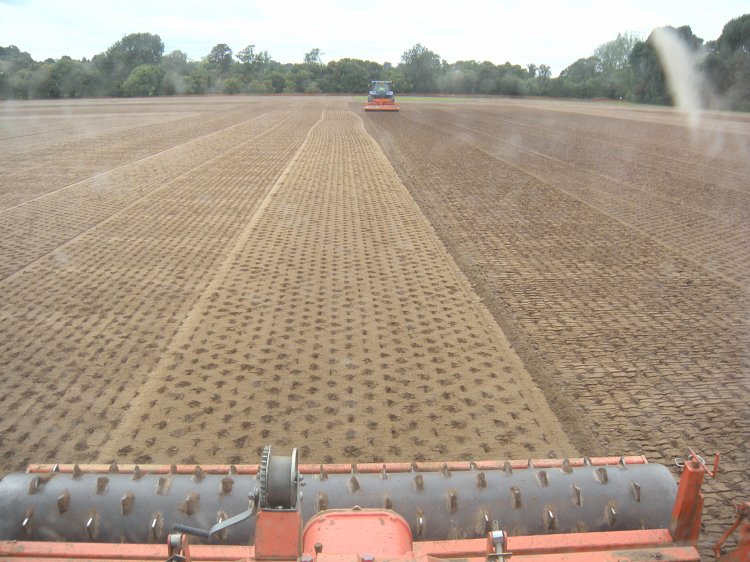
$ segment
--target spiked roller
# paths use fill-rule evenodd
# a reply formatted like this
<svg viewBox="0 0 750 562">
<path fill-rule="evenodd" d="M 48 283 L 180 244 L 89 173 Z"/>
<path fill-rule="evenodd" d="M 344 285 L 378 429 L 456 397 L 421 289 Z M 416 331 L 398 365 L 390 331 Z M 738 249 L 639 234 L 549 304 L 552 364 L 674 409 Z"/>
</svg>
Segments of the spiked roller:
<svg viewBox="0 0 750 562">
<path fill-rule="evenodd" d="M 565 552 L 588 552 L 582 561 L 596 558 L 591 553 L 616 551 L 619 560 L 698 560 L 696 550 L 688 544 L 696 540 L 700 521 L 700 487 L 706 465 L 690 457 L 679 487 L 665 466 L 647 463 L 644 457 L 623 457 L 501 462 L 404 463 L 298 466 L 296 450 L 289 457 L 273 455 L 267 446 L 259 465 L 150 466 L 32 465 L 26 473 L 8 475 L 0 481 L 0 560 L 19 555 L 28 558 L 112 558 L 159 559 L 146 545 L 167 545 L 171 561 L 189 562 L 188 539 L 225 549 L 201 551 L 201 559 L 296 560 L 303 562 L 342 562 L 351 553 L 353 562 L 375 562 L 375 557 L 397 561 L 439 559 L 506 560 L 512 546 L 516 557 Z M 82 545 L 105 542 L 103 551 Z M 51 541 L 56 545 L 43 549 L 37 541 Z"/>
</svg>

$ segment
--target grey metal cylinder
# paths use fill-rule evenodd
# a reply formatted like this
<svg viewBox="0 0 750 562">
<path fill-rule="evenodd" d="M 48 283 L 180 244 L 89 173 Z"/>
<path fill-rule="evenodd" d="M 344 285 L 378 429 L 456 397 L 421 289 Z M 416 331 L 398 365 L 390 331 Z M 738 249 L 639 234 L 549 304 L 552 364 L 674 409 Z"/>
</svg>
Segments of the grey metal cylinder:
<svg viewBox="0 0 750 562">
<path fill-rule="evenodd" d="M 304 475 L 299 505 L 305 522 L 320 510 L 358 507 L 391 509 L 407 519 L 416 540 L 438 540 L 485 537 L 494 520 L 511 535 L 668 528 L 677 485 L 667 468 L 653 463 L 621 466 L 534 469 L 439 472 L 369 473 Z M 0 480 L 0 540 L 33 540 L 162 543 L 175 522 L 205 529 L 248 508 L 248 497 L 259 484 L 255 476 L 228 474 L 175 475 L 77 474 L 50 473 L 46 474 L 11 474 Z M 213 541 L 225 544 L 252 544 L 254 537 L 254 519 L 231 528 Z"/>
</svg>

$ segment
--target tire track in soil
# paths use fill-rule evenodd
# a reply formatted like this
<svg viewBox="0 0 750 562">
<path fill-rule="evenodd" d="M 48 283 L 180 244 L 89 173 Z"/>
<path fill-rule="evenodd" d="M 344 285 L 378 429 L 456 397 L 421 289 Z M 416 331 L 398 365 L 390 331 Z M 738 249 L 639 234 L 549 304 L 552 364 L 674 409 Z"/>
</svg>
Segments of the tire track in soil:
<svg viewBox="0 0 750 562">
<path fill-rule="evenodd" d="M 149 379 L 105 453 L 123 462 L 242 462 L 255 458 L 265 443 L 300 447 L 301 458 L 309 462 L 505 458 L 576 454 L 545 400 L 491 316 L 445 250 L 357 115 L 343 111 L 327 111 L 323 120 L 309 132 L 309 138 L 243 234 Z"/>
<path fill-rule="evenodd" d="M 102 459 L 98 451 L 121 421 L 122 415 L 141 388 L 182 320 L 262 197 L 300 145 L 309 126 L 308 112 L 300 110 L 295 119 L 288 119 L 270 134 L 260 135 L 236 150 L 231 150 L 137 202 L 66 246 L 64 254 L 41 259 L 13 278 L 0 283 L 0 359 L 7 383 L 0 391 L 0 463 L 4 469 L 19 469 L 36 460 L 90 462 Z"/>
</svg>

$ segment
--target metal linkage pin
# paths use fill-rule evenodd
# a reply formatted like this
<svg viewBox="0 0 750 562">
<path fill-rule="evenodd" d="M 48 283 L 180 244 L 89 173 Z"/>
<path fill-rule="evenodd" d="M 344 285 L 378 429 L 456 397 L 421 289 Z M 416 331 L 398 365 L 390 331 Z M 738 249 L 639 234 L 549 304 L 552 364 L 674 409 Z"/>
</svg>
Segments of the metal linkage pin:
<svg viewBox="0 0 750 562">
<path fill-rule="evenodd" d="M 489 537 L 494 548 L 494 551 L 487 554 L 488 561 L 496 561 L 503 562 L 511 557 L 512 553 L 507 551 L 507 534 L 503 531 L 498 529 L 490 532 L 490 537 Z M 497 526 L 497 522 L 493 522 L 493 526 Z"/>
</svg>

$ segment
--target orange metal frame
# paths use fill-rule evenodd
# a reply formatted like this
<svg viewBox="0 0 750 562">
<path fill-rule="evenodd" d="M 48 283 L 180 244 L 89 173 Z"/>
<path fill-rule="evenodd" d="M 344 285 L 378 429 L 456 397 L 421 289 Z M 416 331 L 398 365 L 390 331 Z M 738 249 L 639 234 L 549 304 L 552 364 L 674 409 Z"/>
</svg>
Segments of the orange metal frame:
<svg viewBox="0 0 750 562">
<path fill-rule="evenodd" d="M 373 110 L 378 111 L 399 111 L 399 106 L 396 102 L 386 98 L 377 98 L 370 101 L 366 102 L 364 106 L 365 111 L 369 111 Z"/>
</svg>

